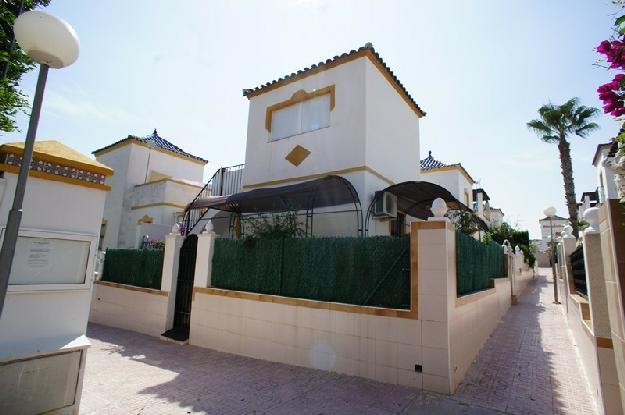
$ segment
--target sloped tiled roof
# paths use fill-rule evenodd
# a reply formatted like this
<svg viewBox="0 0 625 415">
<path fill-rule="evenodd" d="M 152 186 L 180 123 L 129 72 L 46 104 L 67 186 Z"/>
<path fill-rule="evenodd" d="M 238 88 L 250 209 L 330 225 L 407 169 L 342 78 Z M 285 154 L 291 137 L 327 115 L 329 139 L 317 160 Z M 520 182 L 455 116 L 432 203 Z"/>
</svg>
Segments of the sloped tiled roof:
<svg viewBox="0 0 625 415">
<path fill-rule="evenodd" d="M 92 152 L 95 156 L 119 146 L 123 143 L 131 141 L 134 141 L 142 143 L 150 147 L 158 148 L 165 151 L 177 154 L 184 157 L 207 163 L 207 160 L 184 151 L 179 147 L 167 140 L 159 136 L 155 128 L 154 132 L 148 136 L 142 137 L 131 135 L 123 139 L 101 148 Z"/>
<path fill-rule="evenodd" d="M 569 221 L 567 220 L 569 219 L 555 215 L 552 218 L 552 219 L 558 221 L 565 220 Z M 549 221 L 549 217 L 545 217 L 541 219 L 540 218 L 539 222 L 548 221 Z"/>
<path fill-rule="evenodd" d="M 437 160 L 432 157 L 432 153 L 431 151 L 427 152 L 429 153 L 428 157 L 422 160 L 420 160 L 420 166 L 421 170 L 426 170 L 436 168 L 445 167 L 450 166 Z"/>
<path fill-rule="evenodd" d="M 107 166 L 75 150 L 56 140 L 39 140 L 34 143 L 33 156 L 39 159 L 51 162 L 60 163 L 65 163 L 70 162 L 74 166 L 89 171 L 100 173 L 109 176 L 113 174 L 113 170 Z M 24 142 L 10 142 L 0 145 L 0 152 L 8 152 L 22 155 L 24 148 Z"/>
<path fill-rule="evenodd" d="M 348 62 L 361 57 L 368 57 L 374 64 L 387 78 L 393 85 L 397 91 L 420 117 L 427 115 L 413 99 L 411 95 L 376 51 L 371 43 L 367 43 L 363 47 L 334 57 L 310 66 L 266 83 L 257 87 L 243 90 L 243 95 L 249 98 L 256 96 L 287 84 Z"/>
<path fill-rule="evenodd" d="M 432 170 L 444 168 L 456 168 L 461 171 L 461 172 L 469 182 L 474 183 L 476 182 L 471 176 L 461 164 L 461 163 L 450 164 L 446 164 L 440 161 L 433 158 L 431 150 L 428 153 L 428 157 L 420 161 L 420 170 L 427 172 L 428 170 Z"/>
</svg>

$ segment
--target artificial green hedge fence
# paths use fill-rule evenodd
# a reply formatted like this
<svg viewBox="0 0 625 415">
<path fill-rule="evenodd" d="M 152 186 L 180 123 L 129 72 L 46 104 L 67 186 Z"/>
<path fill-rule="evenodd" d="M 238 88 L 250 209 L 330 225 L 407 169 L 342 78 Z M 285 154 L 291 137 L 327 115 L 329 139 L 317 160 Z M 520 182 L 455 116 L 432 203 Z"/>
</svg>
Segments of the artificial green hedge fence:
<svg viewBox="0 0 625 415">
<path fill-rule="evenodd" d="M 161 276 L 162 272 L 164 251 L 147 249 L 138 250 L 132 249 L 107 249 L 103 269 L 101 280 L 106 281 L 131 285 L 139 287 L 161 289 Z"/>
<path fill-rule="evenodd" d="M 504 258 L 503 247 L 495 242 L 484 244 L 471 237 L 460 232 L 456 232 L 456 262 L 457 284 L 457 292 L 458 296 L 490 288 L 492 287 L 491 279 L 505 277 L 504 266 Z"/>
<path fill-rule="evenodd" d="M 293 238 L 277 240 L 265 239 L 246 241 L 219 238 L 215 242 L 212 270 L 212 285 L 218 288 L 324 301 L 404 309 L 410 309 L 410 257 L 408 237 L 389 237 L 347 238 Z"/>
</svg>

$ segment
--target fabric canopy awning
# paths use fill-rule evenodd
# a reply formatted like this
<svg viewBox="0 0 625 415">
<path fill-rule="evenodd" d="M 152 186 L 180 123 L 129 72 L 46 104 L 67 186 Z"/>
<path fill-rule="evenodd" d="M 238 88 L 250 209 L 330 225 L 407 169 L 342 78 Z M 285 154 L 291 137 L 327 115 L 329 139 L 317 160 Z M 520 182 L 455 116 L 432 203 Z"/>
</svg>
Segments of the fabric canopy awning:
<svg viewBox="0 0 625 415">
<path fill-rule="evenodd" d="M 226 197 L 214 197 L 195 200 L 188 209 L 210 208 L 219 210 L 242 213 L 252 213 L 277 212 L 291 210 L 313 210 L 319 208 L 352 204 L 359 205 L 360 203 L 357 192 L 349 181 L 343 177 L 331 175 L 322 178 L 286 186 L 270 188 L 262 188 L 236 194 Z"/>
<path fill-rule="evenodd" d="M 470 208 L 459 201 L 446 189 L 436 184 L 424 181 L 407 181 L 384 188 L 382 192 L 389 192 L 397 197 L 397 209 L 413 217 L 425 220 L 433 215 L 430 208 L 435 198 L 442 198 L 445 202 L 450 210 L 455 210 L 473 212 Z M 483 230 L 487 230 L 488 226 L 480 217 L 473 216 Z"/>
</svg>

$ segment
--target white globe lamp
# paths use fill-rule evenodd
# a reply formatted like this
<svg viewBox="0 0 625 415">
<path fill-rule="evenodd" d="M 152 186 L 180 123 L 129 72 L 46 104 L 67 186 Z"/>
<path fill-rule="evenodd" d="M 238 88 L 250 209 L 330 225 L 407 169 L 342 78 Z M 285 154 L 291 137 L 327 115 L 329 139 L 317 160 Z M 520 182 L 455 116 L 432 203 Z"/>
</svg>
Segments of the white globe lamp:
<svg viewBox="0 0 625 415">
<path fill-rule="evenodd" d="M 556 208 L 552 206 L 546 208 L 543 212 L 549 220 L 550 235 L 551 245 L 551 252 L 550 259 L 552 270 L 554 289 L 554 304 L 560 304 L 559 300 L 558 289 L 558 281 L 557 283 L 555 264 L 553 259 L 555 247 L 553 231 L 553 218 L 556 214 Z"/>
<path fill-rule="evenodd" d="M 15 38 L 20 47 L 37 63 L 57 69 L 66 67 L 74 63 L 79 55 L 79 41 L 76 33 L 72 27 L 65 21 L 42 11 L 29 11 L 22 14 L 15 20 L 14 27 Z"/>
<path fill-rule="evenodd" d="M 547 208 L 542 212 L 548 217 L 551 217 L 556 215 L 556 208 L 552 206 L 551 206 Z"/>
</svg>

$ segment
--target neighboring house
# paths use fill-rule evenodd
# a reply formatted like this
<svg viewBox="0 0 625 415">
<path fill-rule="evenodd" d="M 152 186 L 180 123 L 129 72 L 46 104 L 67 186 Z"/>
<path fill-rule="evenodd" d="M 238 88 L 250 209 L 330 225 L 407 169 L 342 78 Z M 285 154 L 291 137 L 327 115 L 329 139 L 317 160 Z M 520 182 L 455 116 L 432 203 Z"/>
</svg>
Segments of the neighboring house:
<svg viewBox="0 0 625 415">
<path fill-rule="evenodd" d="M 579 203 L 577 204 L 578 208 L 578 216 L 579 220 L 583 220 L 584 214 L 587 209 L 594 207 L 599 203 L 599 194 L 598 190 L 593 192 L 583 192 L 582 196 Z"/>
<path fill-rule="evenodd" d="M 474 200 L 473 209 L 476 213 L 478 217 L 482 218 L 491 228 L 500 226 L 503 222 L 504 214 L 501 209 L 492 207 L 490 204 L 490 198 L 483 188 L 473 189 L 473 198 Z"/>
<path fill-rule="evenodd" d="M 446 164 L 433 158 L 431 151 L 428 151 L 428 157 L 420 161 L 420 166 L 422 179 L 442 186 L 450 192 L 460 201 L 468 207 L 472 207 L 474 199 L 472 189 L 475 181 L 460 163 L 452 164 Z"/>
<path fill-rule="evenodd" d="M 462 165 L 461 163 L 450 164 L 446 164 L 434 158 L 429 150 L 428 157 L 420 161 L 421 175 L 422 179 L 439 185 L 447 189 L 457 199 L 473 210 L 489 227 L 502 225 L 504 215 L 501 209 L 491 207 L 489 202 L 490 198 L 483 189 L 473 189 L 473 186 L 477 183 Z"/>
<path fill-rule="evenodd" d="M 163 138 L 155 130 L 152 134 L 145 137 L 130 136 L 93 152 L 97 160 L 113 168 L 117 174 L 105 180 L 112 189 L 107 196 L 101 232 L 100 249 L 113 248 L 138 248 L 144 239 L 162 240 L 176 222 L 180 222 L 187 204 L 194 199 L 203 186 L 202 181 L 206 160 L 188 153 Z"/>
<path fill-rule="evenodd" d="M 605 163 L 608 159 L 613 158 L 619 148 L 615 141 L 598 145 L 592 163 L 596 167 L 597 181 L 597 198 L 599 203 L 603 203 L 608 199 L 619 199 L 617 187 L 614 181 L 614 172 L 611 168 L 606 168 Z"/>
<path fill-rule="evenodd" d="M 484 212 L 487 223 L 492 227 L 500 227 L 503 222 L 504 215 L 503 211 L 499 208 L 494 208 L 489 205 L 488 209 Z"/>
<path fill-rule="evenodd" d="M 536 247 L 538 252 L 544 252 L 548 250 L 549 244 L 551 241 L 552 231 L 554 239 L 559 238 L 564 227 L 569 223 L 569 219 L 558 216 L 554 216 L 551 220 L 547 217 L 539 220 L 541 231 L 541 240 L 536 242 Z"/>
<path fill-rule="evenodd" d="M 361 204 L 365 210 L 376 192 L 397 183 L 419 179 L 419 171 L 413 167 L 419 163 L 419 120 L 425 114 L 371 45 L 366 46 L 265 84 L 254 89 L 247 89 L 242 92 L 249 100 L 249 110 L 245 164 L 242 185 L 243 191 L 276 186 L 294 184 L 331 175 L 338 175 L 348 180 L 355 189 Z M 336 215 L 320 215 L 314 219 L 316 234 L 356 234 L 355 221 Z M 375 220 L 371 234 L 388 234 L 390 225 Z"/>
</svg>

